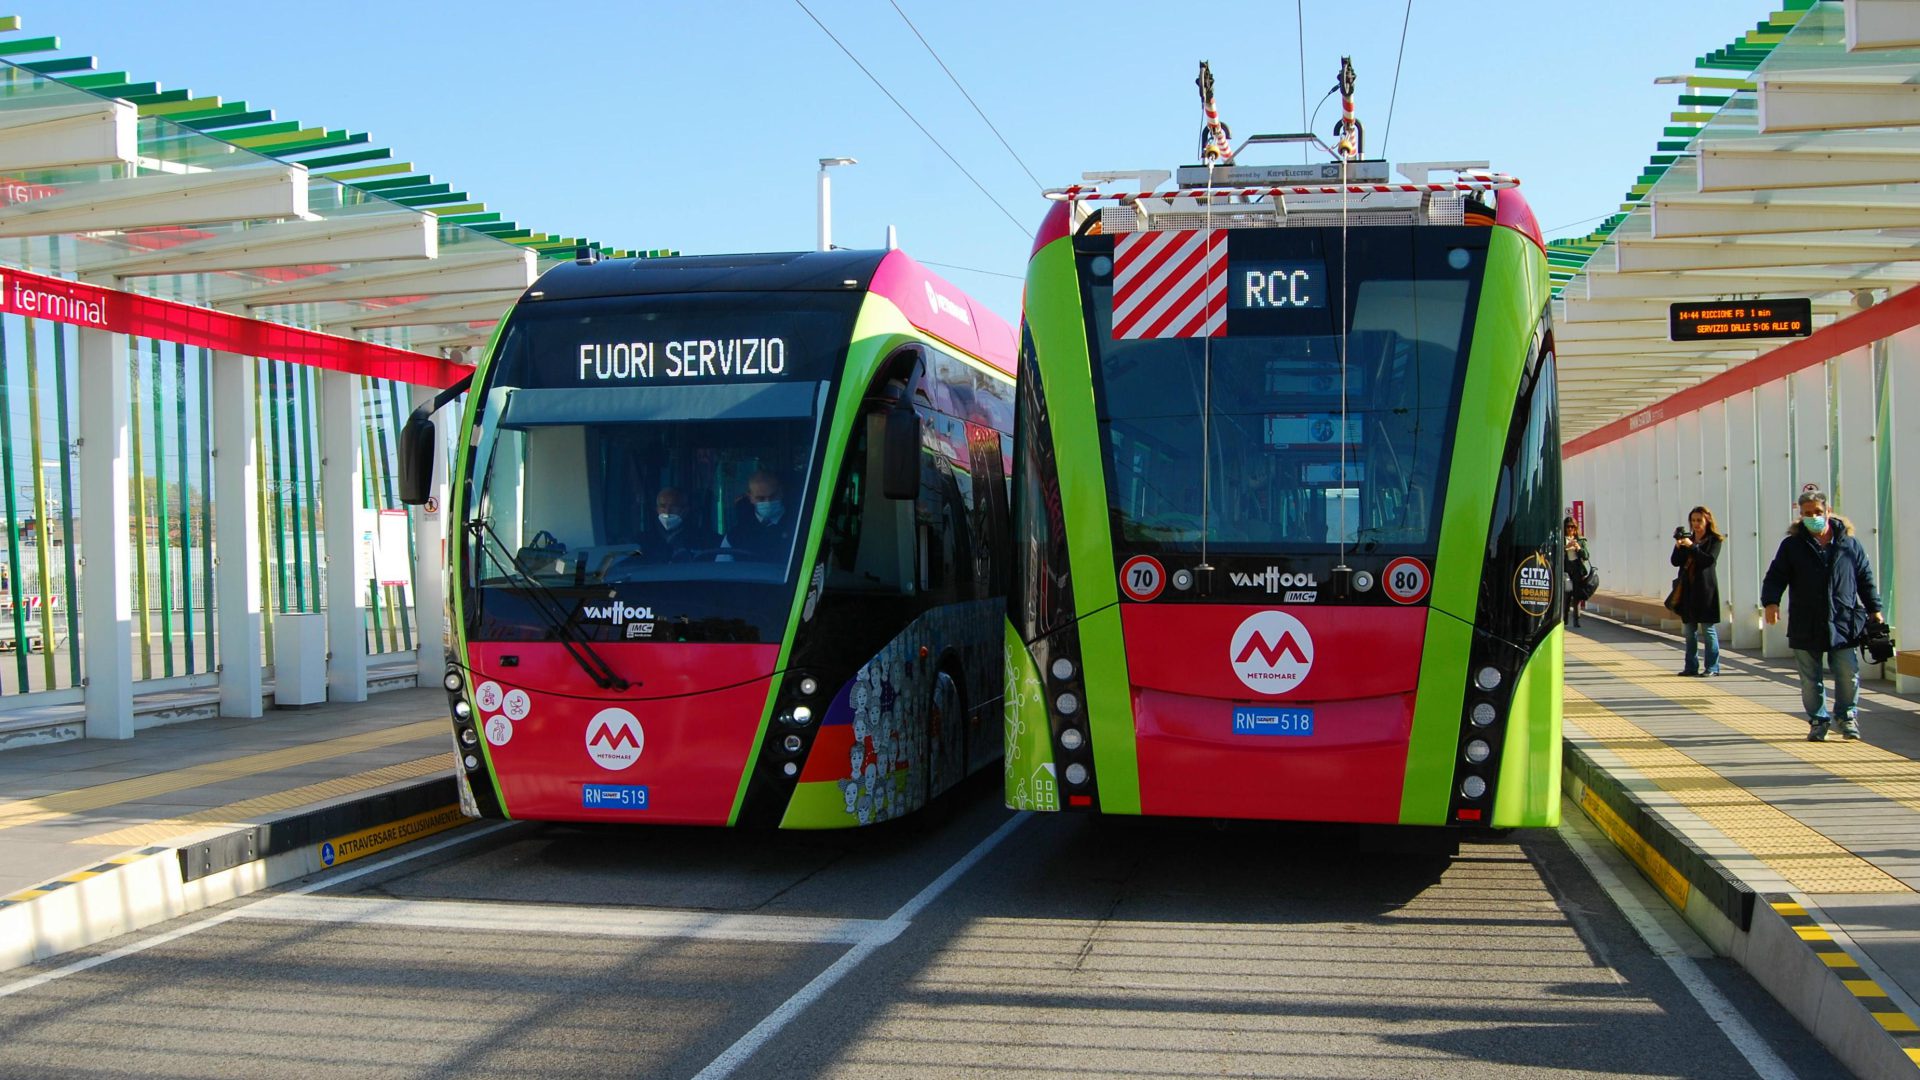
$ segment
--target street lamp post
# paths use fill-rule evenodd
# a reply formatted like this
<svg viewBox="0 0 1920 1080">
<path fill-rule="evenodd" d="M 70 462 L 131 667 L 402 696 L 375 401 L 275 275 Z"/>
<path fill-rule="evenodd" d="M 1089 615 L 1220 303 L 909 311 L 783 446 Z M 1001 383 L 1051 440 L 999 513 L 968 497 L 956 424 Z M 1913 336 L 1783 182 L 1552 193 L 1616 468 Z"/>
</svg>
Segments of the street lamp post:
<svg viewBox="0 0 1920 1080">
<path fill-rule="evenodd" d="M 817 251 L 831 251 L 831 205 L 829 169 L 836 166 L 844 166 L 857 164 L 856 159 L 844 157 L 819 158 L 818 191 L 818 226 Z"/>
</svg>

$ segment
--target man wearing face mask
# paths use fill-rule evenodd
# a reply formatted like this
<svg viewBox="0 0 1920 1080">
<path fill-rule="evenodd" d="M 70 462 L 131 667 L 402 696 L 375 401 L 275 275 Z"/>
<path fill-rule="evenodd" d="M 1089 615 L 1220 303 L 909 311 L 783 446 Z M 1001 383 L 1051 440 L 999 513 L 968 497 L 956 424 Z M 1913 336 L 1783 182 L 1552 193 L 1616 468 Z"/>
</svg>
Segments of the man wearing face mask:
<svg viewBox="0 0 1920 1080">
<path fill-rule="evenodd" d="M 782 482 L 773 472 L 758 470 L 749 477 L 744 502 L 747 512 L 728 531 L 721 545 L 726 554 L 721 557 L 723 561 L 731 561 L 733 557 L 756 561 L 784 561 L 789 553 L 793 535 L 793 513 L 785 506 Z"/>
<path fill-rule="evenodd" d="M 1882 621 L 1881 606 L 1869 557 L 1844 520 L 1829 513 L 1825 493 L 1809 486 L 1799 497 L 1800 520 L 1790 528 L 1765 576 L 1760 594 L 1767 624 L 1777 624 L 1782 595 L 1789 596 L 1788 639 L 1798 665 L 1803 702 L 1810 724 L 1809 741 L 1825 741 L 1833 718 L 1838 717 L 1841 736 L 1850 740 L 1860 738 L 1857 715 L 1859 657 L 1856 650 L 1869 621 Z M 1826 704 L 1823 667 L 1831 667 L 1836 690 L 1831 713 Z"/>
<path fill-rule="evenodd" d="M 692 531 L 686 523 L 686 508 L 684 496 L 676 487 L 665 487 L 656 496 L 656 515 L 647 522 L 642 547 L 645 561 L 660 563 L 686 559 L 696 547 Z"/>
</svg>

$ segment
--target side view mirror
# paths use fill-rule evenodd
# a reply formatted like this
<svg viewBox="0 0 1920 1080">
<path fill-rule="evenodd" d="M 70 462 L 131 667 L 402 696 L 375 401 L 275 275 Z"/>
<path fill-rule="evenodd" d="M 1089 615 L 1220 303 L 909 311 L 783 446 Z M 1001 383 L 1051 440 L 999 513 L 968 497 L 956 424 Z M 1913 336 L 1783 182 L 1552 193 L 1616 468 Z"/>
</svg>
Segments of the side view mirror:
<svg viewBox="0 0 1920 1080">
<path fill-rule="evenodd" d="M 919 417 L 910 405 L 901 405 L 887 413 L 884 431 L 882 493 L 886 498 L 898 500 L 918 498 L 921 486 L 920 465 L 921 437 Z"/>
<path fill-rule="evenodd" d="M 431 494 L 435 446 L 435 423 L 417 410 L 402 427 L 398 442 L 398 485 L 400 501 L 408 506 L 425 504 Z"/>
</svg>

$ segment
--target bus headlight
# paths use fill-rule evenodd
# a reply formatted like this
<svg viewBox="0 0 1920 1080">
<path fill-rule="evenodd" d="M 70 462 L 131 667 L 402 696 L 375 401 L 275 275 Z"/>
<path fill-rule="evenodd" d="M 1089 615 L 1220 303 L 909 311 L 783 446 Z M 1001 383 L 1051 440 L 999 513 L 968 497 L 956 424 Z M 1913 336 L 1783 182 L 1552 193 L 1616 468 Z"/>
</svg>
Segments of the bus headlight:
<svg viewBox="0 0 1920 1080">
<path fill-rule="evenodd" d="M 789 723 L 796 726 L 803 726 L 810 723 L 813 715 L 809 706 L 801 705 L 793 708 L 787 718 Z"/>
<path fill-rule="evenodd" d="M 477 758 L 473 754 L 468 754 L 463 759 L 465 767 L 469 770 L 477 770 L 479 763 Z"/>
<path fill-rule="evenodd" d="M 1374 576 L 1370 572 L 1362 570 L 1355 573 L 1352 579 L 1353 585 L 1357 591 L 1366 592 L 1371 590 L 1375 582 Z"/>
<path fill-rule="evenodd" d="M 1476 739 L 1471 741 L 1466 745 L 1464 754 L 1465 758 L 1469 763 L 1478 764 L 1486 762 L 1491 754 L 1490 746 L 1485 740 Z"/>
<path fill-rule="evenodd" d="M 1070 751 L 1077 750 L 1084 744 L 1083 734 L 1076 728 L 1067 728 L 1062 731 L 1060 737 L 1061 746 Z"/>
<path fill-rule="evenodd" d="M 797 762 L 789 761 L 782 765 L 783 774 L 789 777 L 797 776 L 799 769 Z"/>
<path fill-rule="evenodd" d="M 1502 674 L 1497 668 L 1490 666 L 1485 666 L 1478 671 L 1475 677 L 1475 685 L 1483 690 L 1490 691 L 1495 689 L 1501 684 Z"/>
<path fill-rule="evenodd" d="M 460 735 L 461 742 L 465 745 L 470 746 L 476 745 L 478 738 L 474 729 L 469 727 L 461 728 Z"/>
<path fill-rule="evenodd" d="M 783 739 L 782 744 L 783 749 L 789 753 L 798 753 L 803 747 L 803 739 L 798 734 L 789 734 Z"/>
<path fill-rule="evenodd" d="M 1054 659 L 1049 669 L 1056 680 L 1067 680 L 1073 675 L 1075 668 L 1071 659 L 1064 657 Z"/>
<path fill-rule="evenodd" d="M 455 717 L 462 721 L 468 720 L 471 716 L 472 710 L 468 703 L 464 700 L 457 700 L 452 707 L 452 711 Z"/>
<path fill-rule="evenodd" d="M 1487 790 L 1487 783 L 1484 778 L 1477 776 L 1468 776 L 1461 785 L 1461 793 L 1468 799 L 1478 799 L 1484 796 Z"/>
<path fill-rule="evenodd" d="M 443 678 L 443 687 L 450 692 L 459 692 L 463 687 L 463 678 L 457 670 L 449 669 Z"/>
<path fill-rule="evenodd" d="M 1497 712 L 1494 706 L 1488 702 L 1480 702 L 1475 705 L 1471 711 L 1471 721 L 1475 726 L 1486 727 L 1491 726 L 1497 718 Z"/>
<path fill-rule="evenodd" d="M 810 697 L 817 693 L 819 685 L 816 679 L 811 676 L 805 676 L 799 682 L 798 687 L 799 693 L 803 696 Z M 796 709 L 796 716 L 800 710 Z"/>
<path fill-rule="evenodd" d="M 1076 713 L 1079 705 L 1076 695 L 1069 692 L 1060 694 L 1057 698 L 1055 704 L 1058 711 L 1063 715 L 1069 716 Z"/>
<path fill-rule="evenodd" d="M 1084 784 L 1087 779 L 1088 774 L 1085 766 L 1079 763 L 1072 763 L 1065 769 L 1065 777 L 1069 784 L 1076 785 Z"/>
</svg>

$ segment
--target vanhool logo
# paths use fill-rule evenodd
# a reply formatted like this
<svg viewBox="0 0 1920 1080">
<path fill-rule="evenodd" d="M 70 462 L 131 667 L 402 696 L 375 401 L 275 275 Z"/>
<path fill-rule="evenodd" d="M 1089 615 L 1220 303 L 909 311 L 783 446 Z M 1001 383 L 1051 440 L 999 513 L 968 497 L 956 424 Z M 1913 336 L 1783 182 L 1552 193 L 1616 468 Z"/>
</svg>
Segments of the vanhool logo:
<svg viewBox="0 0 1920 1080">
<path fill-rule="evenodd" d="M 1276 566 L 1269 566 L 1262 572 L 1255 574 L 1232 572 L 1228 575 L 1234 586 L 1243 588 L 1262 587 L 1269 594 L 1280 592 L 1284 588 L 1317 587 L 1315 576 L 1310 572 L 1284 573 Z"/>
<path fill-rule="evenodd" d="M 630 620 L 652 621 L 654 617 L 651 606 L 633 606 L 615 602 L 607 605 L 598 606 L 584 605 L 580 611 L 585 619 L 608 620 L 616 627 Z"/>
<path fill-rule="evenodd" d="M 615 771 L 624 770 L 639 761 L 644 744 L 644 733 L 638 720 L 632 713 L 622 708 L 611 707 L 598 712 L 587 725 L 585 740 L 587 752 L 600 767 Z"/>
<path fill-rule="evenodd" d="M 1246 686 L 1262 694 L 1279 695 L 1295 689 L 1309 673 L 1313 663 L 1314 647 L 1310 633 L 1298 619 L 1282 611 L 1267 610 L 1255 613 L 1242 622 L 1231 639 L 1229 659 L 1235 673 Z"/>
</svg>

